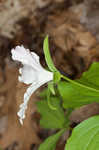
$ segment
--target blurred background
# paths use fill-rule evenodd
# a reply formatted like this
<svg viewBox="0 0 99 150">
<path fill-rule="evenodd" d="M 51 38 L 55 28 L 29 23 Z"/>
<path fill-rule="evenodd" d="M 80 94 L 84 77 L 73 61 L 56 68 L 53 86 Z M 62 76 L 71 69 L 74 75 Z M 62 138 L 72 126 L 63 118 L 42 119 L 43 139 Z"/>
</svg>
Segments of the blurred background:
<svg viewBox="0 0 99 150">
<path fill-rule="evenodd" d="M 27 112 L 27 116 L 22 127 L 20 124 L 18 118 L 16 114 L 19 108 L 20 103 L 22 103 L 24 93 L 27 87 L 23 84 L 18 82 L 18 69 L 20 64 L 12 61 L 11 56 L 11 49 L 18 45 L 24 45 L 24 47 L 28 48 L 32 51 L 36 52 L 40 57 L 40 60 L 43 66 L 46 66 L 43 51 L 43 41 L 46 35 L 49 35 L 50 50 L 55 65 L 59 70 L 63 74 L 73 79 L 79 78 L 83 71 L 87 70 L 91 63 L 95 61 L 99 61 L 99 0 L 0 0 L 0 146 L 2 150 L 37 150 L 40 143 L 43 142 L 45 138 L 52 134 L 54 131 L 42 129 L 39 124 L 40 116 L 37 112 L 35 101 L 38 100 L 39 91 L 32 95 Z M 99 114 L 99 104 L 94 103 L 80 108 L 74 111 L 70 117 L 73 127 L 85 119 L 95 114 Z M 56 150 L 63 150 L 65 142 L 69 135 L 68 131 L 61 139 L 57 146 Z"/>
</svg>

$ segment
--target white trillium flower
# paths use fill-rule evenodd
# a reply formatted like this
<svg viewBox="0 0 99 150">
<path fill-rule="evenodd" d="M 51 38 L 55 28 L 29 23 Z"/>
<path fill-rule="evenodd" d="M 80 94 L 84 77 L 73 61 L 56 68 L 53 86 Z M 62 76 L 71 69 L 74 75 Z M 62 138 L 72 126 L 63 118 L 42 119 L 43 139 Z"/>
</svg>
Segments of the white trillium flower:
<svg viewBox="0 0 99 150">
<path fill-rule="evenodd" d="M 27 108 L 27 106 L 29 99 L 34 91 L 44 84 L 52 80 L 53 80 L 53 73 L 46 70 L 42 67 L 39 60 L 39 56 L 36 53 L 32 52 L 31 52 L 27 49 L 26 49 L 22 46 L 17 46 L 16 48 L 11 50 L 12 56 L 12 58 L 13 60 L 21 62 L 23 65 L 23 67 L 19 69 L 20 76 L 18 77 L 19 81 L 24 83 L 26 84 L 30 84 L 30 85 L 27 90 L 25 94 L 24 95 L 24 102 L 20 105 L 20 109 L 18 113 L 17 114 L 20 118 L 20 123 L 23 124 L 23 120 L 25 117 L 25 112 Z"/>
</svg>

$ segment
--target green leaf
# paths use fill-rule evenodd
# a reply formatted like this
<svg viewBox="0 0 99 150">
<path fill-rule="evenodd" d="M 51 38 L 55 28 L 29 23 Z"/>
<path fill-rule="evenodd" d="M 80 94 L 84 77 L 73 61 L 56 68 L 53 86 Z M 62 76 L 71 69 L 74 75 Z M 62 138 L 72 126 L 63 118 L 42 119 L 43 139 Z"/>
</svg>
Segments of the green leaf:
<svg viewBox="0 0 99 150">
<path fill-rule="evenodd" d="M 55 134 L 47 138 L 40 146 L 38 150 L 55 150 L 57 141 L 59 140 L 60 136 L 62 136 L 62 135 L 65 131 L 67 129 L 64 129 Z"/>
<path fill-rule="evenodd" d="M 65 150 L 99 150 L 99 116 L 95 116 L 90 118 L 89 119 L 84 121 L 81 123 L 76 127 L 74 129 L 71 136 L 68 140 L 66 145 Z"/>
<path fill-rule="evenodd" d="M 84 72 L 81 78 L 77 80 L 71 80 L 67 78 L 67 80 L 70 82 L 61 82 L 58 84 L 58 88 L 60 93 L 62 97 L 64 102 L 63 104 L 64 108 L 72 107 L 70 108 L 80 107 L 80 106 L 94 102 L 99 102 L 99 63 L 93 63 L 87 72 Z"/>
<path fill-rule="evenodd" d="M 45 100 L 37 102 L 37 108 L 41 115 L 41 118 L 40 123 L 43 128 L 51 128 L 55 129 L 62 128 L 65 126 L 65 121 L 64 112 L 60 104 L 60 102 L 57 98 L 53 97 L 51 97 L 50 102 L 51 100 L 51 105 L 52 103 L 53 107 L 57 108 L 55 110 L 51 109 L 48 105 L 48 102 Z"/>
<path fill-rule="evenodd" d="M 53 72 L 57 71 L 57 70 L 54 65 L 51 57 L 49 49 L 48 36 L 46 36 L 44 40 L 43 48 L 46 62 L 48 66 L 49 69 Z"/>
</svg>

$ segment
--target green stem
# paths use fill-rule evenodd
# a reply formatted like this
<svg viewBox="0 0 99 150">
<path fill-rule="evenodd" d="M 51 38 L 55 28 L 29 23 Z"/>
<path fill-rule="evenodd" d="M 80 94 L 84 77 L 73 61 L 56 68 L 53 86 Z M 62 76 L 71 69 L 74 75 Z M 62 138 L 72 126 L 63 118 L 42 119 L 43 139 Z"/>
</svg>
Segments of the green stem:
<svg viewBox="0 0 99 150">
<path fill-rule="evenodd" d="M 49 108 L 53 110 L 57 110 L 57 108 L 52 105 L 50 101 L 50 99 L 48 99 L 48 104 Z"/>
<path fill-rule="evenodd" d="M 48 85 L 47 97 L 48 105 L 50 109 L 54 110 L 58 109 L 52 105 L 50 99 L 50 90 Z"/>
<path fill-rule="evenodd" d="M 75 80 L 72 80 L 65 76 L 61 75 L 61 79 L 62 78 L 70 82 L 71 83 L 76 85 L 87 89 L 92 91 L 97 92 L 99 93 L 99 90 L 92 88 L 87 86 L 74 81 Z"/>
</svg>

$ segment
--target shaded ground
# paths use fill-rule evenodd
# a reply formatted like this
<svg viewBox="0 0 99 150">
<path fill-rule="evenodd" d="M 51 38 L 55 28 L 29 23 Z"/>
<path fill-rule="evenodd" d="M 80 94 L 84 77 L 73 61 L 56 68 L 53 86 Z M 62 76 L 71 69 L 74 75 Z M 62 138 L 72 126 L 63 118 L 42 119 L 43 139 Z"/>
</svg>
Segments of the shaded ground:
<svg viewBox="0 0 99 150">
<path fill-rule="evenodd" d="M 45 66 L 45 64 L 42 46 L 43 40 L 46 34 L 49 34 L 50 40 L 50 46 L 52 57 L 57 68 L 64 74 L 68 76 L 73 79 L 80 77 L 81 73 L 86 70 L 93 61 L 99 60 L 99 46 L 98 42 L 99 30 L 98 22 L 99 14 L 99 5 L 98 0 L 84 0 L 86 1 L 78 0 L 45 0 L 47 1 L 39 0 L 29 0 L 28 2 L 25 0 L 20 1 L 18 0 L 6 0 L 0 2 L 0 66 L 0 144 L 3 149 L 8 150 L 34 150 L 38 149 L 38 146 L 45 138 L 53 133 L 52 131 L 41 129 L 38 122 L 39 122 L 40 117 L 36 110 L 35 102 L 38 98 L 37 96 L 39 92 L 37 90 L 36 94 L 32 96 L 30 101 L 24 126 L 20 126 L 18 119 L 16 114 L 20 104 L 23 100 L 23 96 L 26 86 L 22 84 L 17 82 L 19 64 L 17 64 L 11 61 L 11 53 L 10 55 L 11 48 L 21 44 L 38 53 L 41 59 L 41 63 Z M 77 125 L 81 121 L 95 114 L 99 114 L 99 104 L 90 104 L 79 109 L 72 113 L 71 118 L 71 122 L 73 126 Z M 64 150 L 64 144 L 69 134 L 69 130 L 61 139 L 57 146 L 57 150 Z"/>
</svg>

